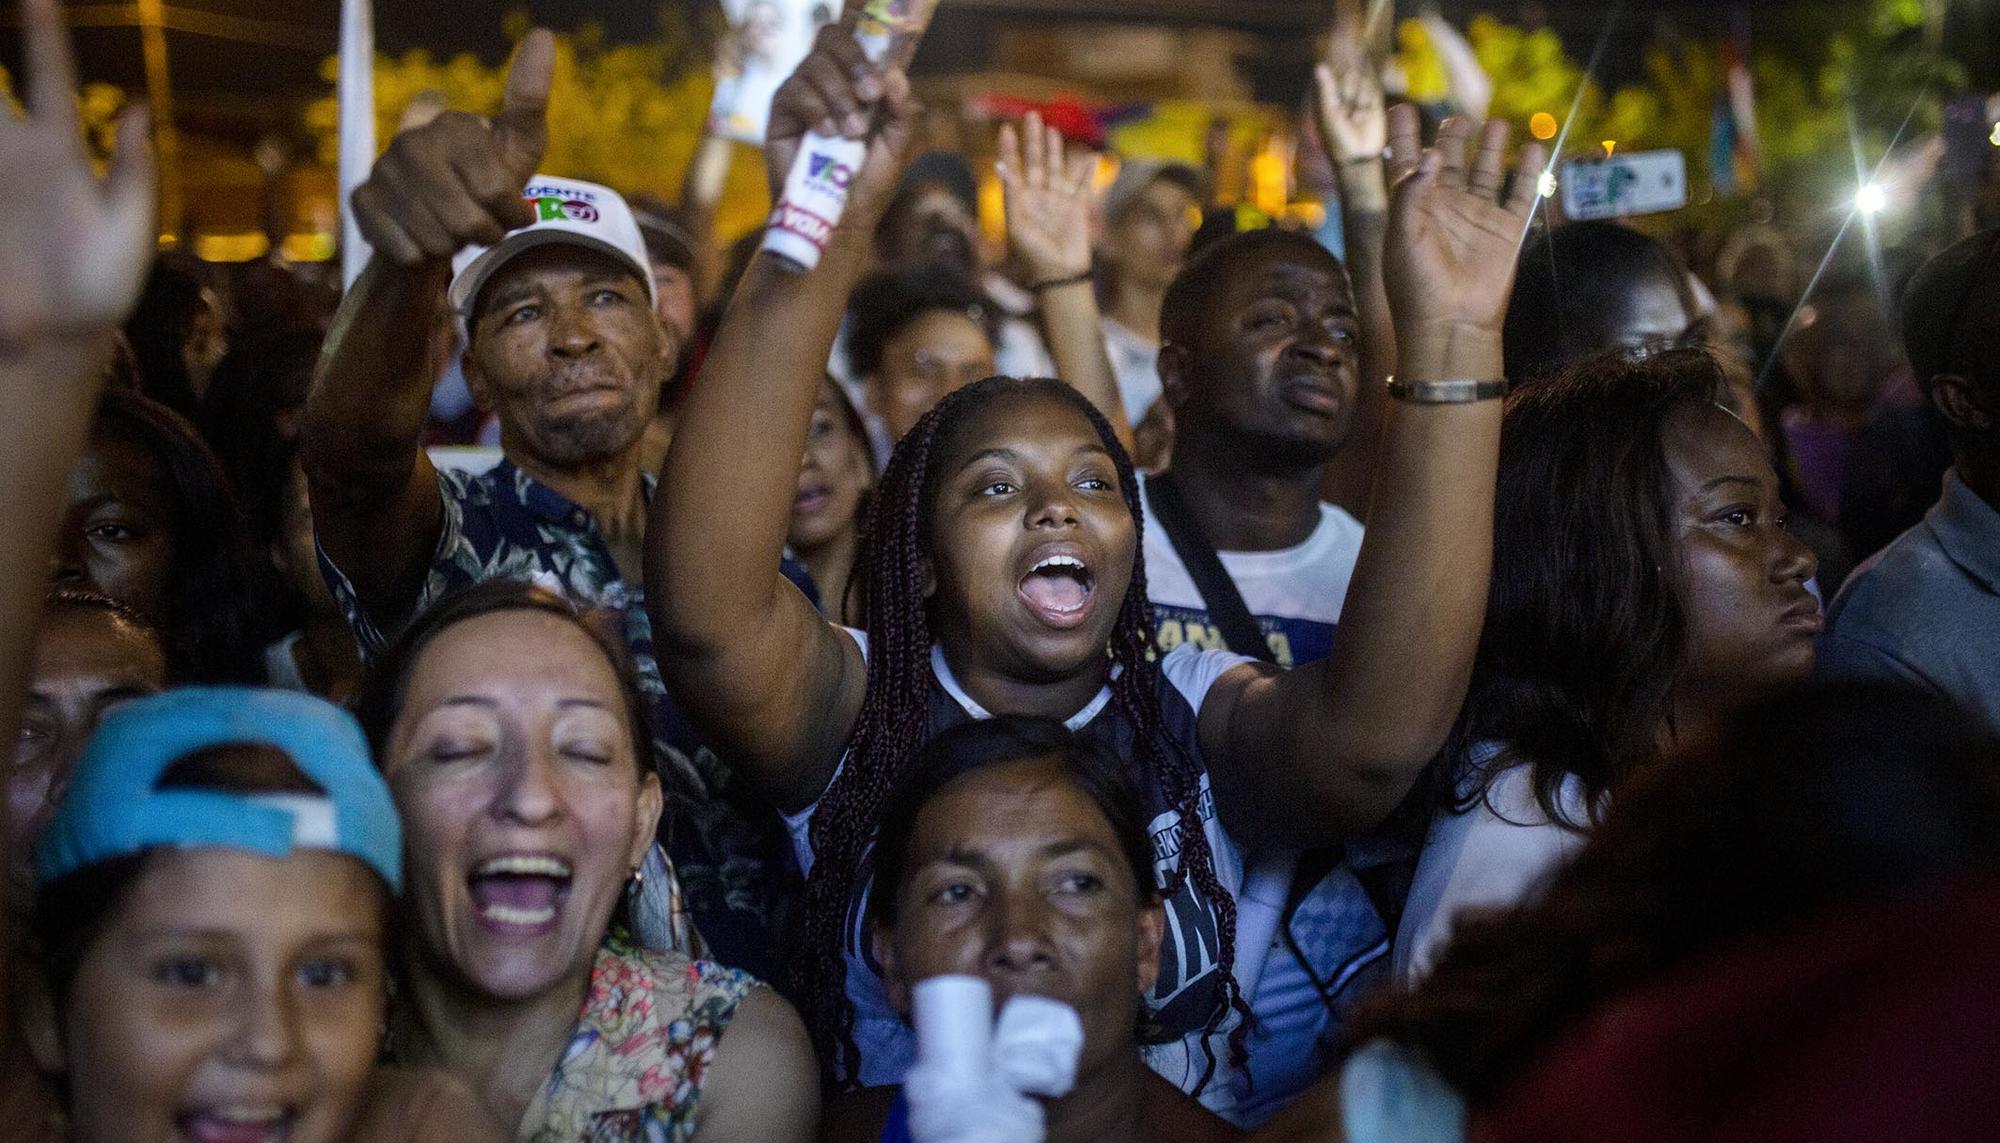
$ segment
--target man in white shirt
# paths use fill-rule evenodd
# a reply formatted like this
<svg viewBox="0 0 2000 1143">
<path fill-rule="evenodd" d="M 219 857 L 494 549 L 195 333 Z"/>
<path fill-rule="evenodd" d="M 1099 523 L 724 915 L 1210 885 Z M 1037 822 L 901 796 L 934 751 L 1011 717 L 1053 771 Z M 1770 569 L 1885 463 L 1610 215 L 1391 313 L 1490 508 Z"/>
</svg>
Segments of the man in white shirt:
<svg viewBox="0 0 2000 1143">
<path fill-rule="evenodd" d="M 1343 264 L 1307 235 L 1267 229 L 1231 236 L 1196 256 L 1167 289 L 1161 314 L 1160 381 L 1175 424 L 1171 468 L 1144 482 L 1146 572 L 1163 650 L 1184 643 L 1254 655 L 1289 667 L 1327 657 L 1364 533 L 1359 521 L 1319 497 L 1327 466 L 1351 432 L 1360 371 L 1359 318 Z M 1254 1017 L 1242 1121 L 1261 1122 L 1334 1060 L 1344 1011 L 1386 973 L 1396 894 L 1385 877 L 1404 851 L 1367 839 L 1310 853 L 1269 851 L 1246 855 L 1258 881 L 1284 888 L 1283 898 L 1258 902 L 1280 915 L 1261 974 L 1247 995 Z M 1206 565 L 1227 584 L 1204 583 Z M 1218 603 L 1218 587 L 1236 596 Z"/>
<path fill-rule="evenodd" d="M 1170 479 L 1201 537 L 1215 550 L 1267 643 L 1268 655 L 1252 647 L 1228 648 L 1290 666 L 1327 657 L 1364 532 L 1360 521 L 1319 498 L 1326 467 L 1347 439 L 1352 424 L 1359 370 L 1358 323 L 1352 292 L 1343 266 L 1308 236 L 1269 229 L 1230 237 L 1196 258 L 1168 292 L 1161 322 L 1167 339 L 1158 366 L 1175 425 L 1172 467 L 1147 483 L 1145 548 L 1150 599 L 1159 613 L 1161 645 L 1223 646 L 1223 626 L 1158 517 L 1159 479 Z"/>
</svg>

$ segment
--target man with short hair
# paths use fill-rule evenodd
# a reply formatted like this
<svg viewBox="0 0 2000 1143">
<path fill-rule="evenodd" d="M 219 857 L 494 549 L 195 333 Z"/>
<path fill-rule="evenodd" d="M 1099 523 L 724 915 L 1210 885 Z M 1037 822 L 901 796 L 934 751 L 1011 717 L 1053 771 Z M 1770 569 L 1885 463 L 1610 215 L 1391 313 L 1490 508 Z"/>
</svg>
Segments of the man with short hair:
<svg viewBox="0 0 2000 1143">
<path fill-rule="evenodd" d="M 1142 482 L 1146 575 L 1163 651 L 1183 642 L 1256 656 L 1288 667 L 1327 658 L 1364 535 L 1360 521 L 1320 497 L 1328 466 L 1352 432 L 1362 369 L 1355 293 L 1341 262 L 1308 235 L 1273 228 L 1225 237 L 1192 259 L 1165 293 L 1159 370 L 1174 429 L 1171 467 Z M 1306 853 L 1268 852 L 1254 855 L 1263 883 L 1290 884 L 1287 900 L 1269 902 L 1285 919 L 1261 978 L 1245 991 L 1254 1016 L 1247 1090 L 1240 1094 L 1243 1123 L 1259 1123 L 1309 1084 L 1335 1056 L 1343 1013 L 1386 968 L 1395 892 L 1378 874 L 1406 858 L 1408 846 L 1358 841 L 1348 846 Z"/>
<path fill-rule="evenodd" d="M 1926 264 L 1908 285 L 1901 313 L 1905 346 L 1919 384 L 1948 425 L 1954 464 L 1946 476 L 1941 497 L 1922 521 L 1856 570 L 1828 610 L 1828 629 L 1818 648 L 1817 669 L 1823 677 L 1884 680 L 1915 686 L 1953 700 L 2000 734 L 2000 544 L 2000 231 L 1986 231 L 1952 246 Z"/>
<path fill-rule="evenodd" d="M 1289 666 L 1326 658 L 1363 533 L 1359 520 L 1319 497 L 1326 467 L 1347 441 L 1354 423 L 1360 367 L 1359 320 L 1348 276 L 1340 262 L 1308 235 L 1263 229 L 1225 238 L 1193 260 L 1165 295 L 1159 370 L 1175 429 L 1171 468 L 1144 483 L 1148 515 L 1145 539 L 1149 592 L 1159 616 L 1162 648 L 1188 641 L 1213 648 L 1227 641 L 1176 542 L 1157 519 L 1162 481 L 1170 482 L 1203 541 L 1216 552 L 1260 630 L 1264 646 L 1229 648 Z"/>
<path fill-rule="evenodd" d="M 695 741 L 661 684 L 643 595 L 642 550 L 652 479 L 640 467 L 644 438 L 680 346 L 655 313 L 654 285 L 640 228 L 624 201 L 607 187 L 535 173 L 544 150 L 553 41 L 539 30 L 525 39 L 507 82 L 504 109 L 492 123 L 455 111 L 397 136 L 352 200 L 356 218 L 376 253 L 341 305 L 306 410 L 301 442 L 323 572 L 366 653 L 376 653 L 419 609 L 454 588 L 495 577 L 531 578 L 618 616 L 649 702 L 647 720 L 663 749 L 663 776 L 695 819 L 676 833 L 674 858 L 686 883 L 714 886 L 715 901 L 690 893 L 704 935 L 730 962 L 761 969 L 766 943 L 756 918 L 733 906 L 755 898 L 762 879 L 759 828 L 723 802 L 728 775 Z M 463 329 L 465 378 L 478 403 L 497 417 L 504 460 L 481 476 L 435 469 L 420 446 L 430 389 L 425 346 L 435 299 L 445 293 Z M 721 903 L 725 882 L 735 905 Z"/>
</svg>

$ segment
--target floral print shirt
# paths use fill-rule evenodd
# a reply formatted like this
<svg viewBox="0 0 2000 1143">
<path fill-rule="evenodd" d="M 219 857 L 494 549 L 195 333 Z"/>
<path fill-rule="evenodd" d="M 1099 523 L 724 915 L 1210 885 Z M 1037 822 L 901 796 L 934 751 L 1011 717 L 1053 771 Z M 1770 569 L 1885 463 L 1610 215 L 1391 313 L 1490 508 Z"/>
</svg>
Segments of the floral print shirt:
<svg viewBox="0 0 2000 1143">
<path fill-rule="evenodd" d="M 517 1137 L 521 1143 L 683 1143 L 693 1136 L 702 1087 L 720 1041 L 739 1004 L 757 982 L 747 974 L 709 962 L 637 949 L 621 934 L 613 932 L 598 953 L 584 1005 L 569 1044 L 550 1079 L 526 1111 Z"/>
</svg>

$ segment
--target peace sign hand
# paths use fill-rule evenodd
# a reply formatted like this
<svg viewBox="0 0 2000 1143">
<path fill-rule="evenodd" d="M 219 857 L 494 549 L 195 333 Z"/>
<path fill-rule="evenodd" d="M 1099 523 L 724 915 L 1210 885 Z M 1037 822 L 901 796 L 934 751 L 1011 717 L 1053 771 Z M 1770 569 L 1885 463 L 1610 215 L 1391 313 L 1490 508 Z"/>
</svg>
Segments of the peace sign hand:
<svg viewBox="0 0 2000 1143">
<path fill-rule="evenodd" d="M 1519 248 L 1536 202 L 1546 155 L 1539 143 L 1523 147 L 1511 185 L 1506 181 L 1507 124 L 1497 121 L 1486 124 L 1469 166 L 1466 159 L 1475 126 L 1458 117 L 1442 124 L 1434 148 L 1421 148 L 1416 108 L 1401 104 L 1389 112 L 1390 174 L 1394 184 L 1385 248 L 1384 279 L 1397 334 L 1401 371 L 1411 379 L 1427 373 L 1431 379 L 1497 379 L 1498 344 L 1512 287 Z M 1489 349 L 1494 367 L 1478 374 L 1460 372 L 1471 361 L 1484 371 Z"/>
<path fill-rule="evenodd" d="M 143 105 L 128 107 L 118 118 L 115 149 L 105 179 L 99 180 L 85 151 L 78 118 L 73 56 L 56 0 L 24 0 L 21 4 L 27 116 L 0 115 L 0 168 L 18 174 L 9 208 L 0 214 L 0 352 L 7 355 L 46 340 L 90 338 L 121 325 L 138 296 L 156 245 L 155 162 L 148 138 L 148 117 Z"/>
<path fill-rule="evenodd" d="M 1035 283 L 1057 281 L 1087 273 L 1091 267 L 1090 215 L 1093 156 L 1084 149 L 1066 158 L 1063 138 L 1057 129 L 1045 125 L 1039 113 L 1030 112 L 1019 133 L 1010 123 L 1000 128 L 998 169 L 1004 192 L 1007 236 L 1011 250 L 1022 259 Z"/>
</svg>

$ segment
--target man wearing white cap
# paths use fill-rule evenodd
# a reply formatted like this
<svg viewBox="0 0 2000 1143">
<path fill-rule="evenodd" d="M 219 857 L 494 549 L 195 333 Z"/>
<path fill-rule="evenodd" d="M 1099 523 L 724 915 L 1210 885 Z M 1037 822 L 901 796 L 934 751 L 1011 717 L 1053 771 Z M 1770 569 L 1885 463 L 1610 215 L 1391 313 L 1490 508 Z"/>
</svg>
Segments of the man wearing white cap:
<svg viewBox="0 0 2000 1143">
<path fill-rule="evenodd" d="M 376 252 L 339 311 L 307 407 L 301 442 L 323 572 L 368 655 L 377 652 L 412 615 L 452 588 L 500 576 L 534 579 L 619 615 L 650 705 L 647 718 L 669 764 L 663 778 L 701 813 L 726 819 L 692 824 L 675 835 L 699 845 L 712 834 L 750 835 L 716 797 L 723 776 L 696 744 L 660 682 L 643 595 L 642 549 L 651 478 L 641 470 L 642 441 L 681 347 L 655 313 L 654 285 L 642 232 L 626 202 L 608 187 L 536 173 L 544 148 L 553 41 L 539 30 L 525 38 L 508 79 L 502 112 L 491 121 L 453 111 L 396 138 L 351 199 L 356 220 Z M 435 469 L 420 446 L 431 385 L 424 345 L 436 298 L 445 291 L 463 333 L 465 378 L 476 401 L 498 419 L 504 461 L 481 476 Z M 756 857 L 711 852 L 718 874 L 737 886 L 760 881 Z M 752 949 L 717 948 L 738 963 L 756 960 Z M 733 839 L 706 848 L 734 850 Z"/>
</svg>

